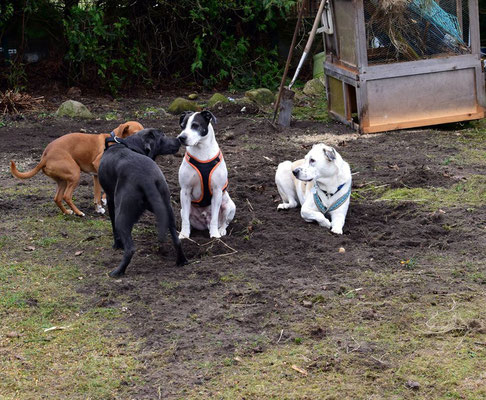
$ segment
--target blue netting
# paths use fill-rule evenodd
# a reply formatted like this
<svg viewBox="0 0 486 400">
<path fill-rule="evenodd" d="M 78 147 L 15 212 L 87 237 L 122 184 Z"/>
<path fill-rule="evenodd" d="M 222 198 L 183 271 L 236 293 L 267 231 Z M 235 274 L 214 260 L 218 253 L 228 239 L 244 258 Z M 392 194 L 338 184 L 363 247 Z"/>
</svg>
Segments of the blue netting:
<svg viewBox="0 0 486 400">
<path fill-rule="evenodd" d="M 426 20 L 436 26 L 441 28 L 448 33 L 461 42 L 463 43 L 461 29 L 457 17 L 447 12 L 438 5 L 435 1 L 425 0 L 414 0 L 409 6 L 411 10 L 416 12 Z"/>
</svg>

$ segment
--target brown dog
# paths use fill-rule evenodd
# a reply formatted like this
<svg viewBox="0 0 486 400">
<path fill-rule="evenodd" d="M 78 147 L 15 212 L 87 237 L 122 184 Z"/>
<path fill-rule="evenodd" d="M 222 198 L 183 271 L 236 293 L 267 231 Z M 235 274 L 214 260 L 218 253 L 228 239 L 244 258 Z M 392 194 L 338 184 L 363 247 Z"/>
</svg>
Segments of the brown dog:
<svg viewBox="0 0 486 400">
<path fill-rule="evenodd" d="M 79 183 L 81 171 L 93 174 L 95 210 L 103 214 L 105 211 L 101 204 L 101 187 L 97 175 L 99 164 L 105 148 L 105 139 L 112 134 L 99 134 L 71 133 L 62 136 L 51 142 L 45 149 L 38 165 L 30 171 L 22 173 L 17 170 L 15 163 L 11 160 L 10 171 L 16 177 L 22 179 L 30 178 L 42 170 L 48 176 L 57 182 L 57 189 L 54 201 L 64 214 L 70 214 L 74 213 L 80 216 L 86 215 L 76 207 L 72 200 L 73 192 Z M 124 138 L 144 129 L 142 125 L 135 121 L 129 121 L 118 126 L 113 132 L 117 137 Z M 63 204 L 62 199 L 67 203 L 71 210 L 66 209 Z"/>
</svg>

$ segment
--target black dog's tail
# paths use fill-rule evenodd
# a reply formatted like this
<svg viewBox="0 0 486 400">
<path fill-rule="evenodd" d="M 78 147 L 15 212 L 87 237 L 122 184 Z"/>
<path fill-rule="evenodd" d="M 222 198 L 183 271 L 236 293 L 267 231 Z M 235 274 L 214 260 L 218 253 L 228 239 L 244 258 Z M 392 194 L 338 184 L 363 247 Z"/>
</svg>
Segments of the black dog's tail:
<svg viewBox="0 0 486 400">
<path fill-rule="evenodd" d="M 169 193 L 165 194 L 163 188 L 160 188 L 157 182 L 157 190 L 150 190 L 150 193 L 146 193 L 146 196 L 152 210 L 156 217 L 157 224 L 158 236 L 160 241 L 165 241 L 167 233 L 169 227 L 170 213 L 169 209 L 170 207 L 170 198 L 166 200 L 166 197 L 169 197 Z"/>
<path fill-rule="evenodd" d="M 158 193 L 147 196 L 153 211 L 156 216 L 159 240 L 164 241 L 166 237 L 167 231 L 169 231 L 176 250 L 176 265 L 182 265 L 187 264 L 188 261 L 183 252 L 181 242 L 178 236 L 175 223 L 175 217 L 170 201 L 170 194 L 165 184 L 161 182 L 157 182 Z"/>
</svg>

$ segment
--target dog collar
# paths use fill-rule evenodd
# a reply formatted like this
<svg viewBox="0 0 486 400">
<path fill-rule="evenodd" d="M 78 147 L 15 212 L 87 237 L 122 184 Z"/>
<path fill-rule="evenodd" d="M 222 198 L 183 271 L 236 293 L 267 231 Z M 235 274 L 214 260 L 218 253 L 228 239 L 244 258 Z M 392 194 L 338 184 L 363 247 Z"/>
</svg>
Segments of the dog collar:
<svg viewBox="0 0 486 400">
<path fill-rule="evenodd" d="M 128 147 L 124 140 L 115 136 L 114 132 L 112 130 L 111 136 L 106 138 L 105 141 L 105 151 L 110 147 L 109 144 L 110 143 L 122 144 L 123 145 L 126 147 Z"/>
<path fill-rule="evenodd" d="M 317 186 L 317 182 L 316 181 L 315 185 L 319 190 L 321 192 L 327 196 L 327 197 L 331 197 L 335 195 L 337 193 L 344 187 L 345 183 L 342 184 L 338 186 L 337 190 L 333 193 L 329 193 L 326 191 L 321 189 Z"/>
<path fill-rule="evenodd" d="M 349 197 L 351 193 L 351 184 L 349 187 L 345 194 L 344 194 L 328 207 L 324 206 L 318 192 L 322 192 L 328 197 L 327 193 L 318 187 L 317 183 L 316 181 L 311 190 L 313 195 L 314 201 L 316 206 L 323 215 L 327 214 L 337 209 L 344 204 Z M 345 182 L 339 186 L 337 190 L 333 195 L 335 194 L 345 186 Z"/>
</svg>

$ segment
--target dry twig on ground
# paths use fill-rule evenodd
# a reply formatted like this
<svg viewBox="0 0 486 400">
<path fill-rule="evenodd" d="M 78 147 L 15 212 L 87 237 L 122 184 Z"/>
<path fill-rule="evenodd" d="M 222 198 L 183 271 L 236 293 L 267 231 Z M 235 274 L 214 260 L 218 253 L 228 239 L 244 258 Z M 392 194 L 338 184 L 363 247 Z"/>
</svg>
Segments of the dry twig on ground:
<svg viewBox="0 0 486 400">
<path fill-rule="evenodd" d="M 44 96 L 37 97 L 33 97 L 27 94 L 11 90 L 7 90 L 4 92 L 0 92 L 0 108 L 3 114 L 3 115 L 10 114 L 19 114 L 23 111 L 28 110 L 35 110 L 40 108 L 40 104 L 44 101 Z"/>
</svg>

